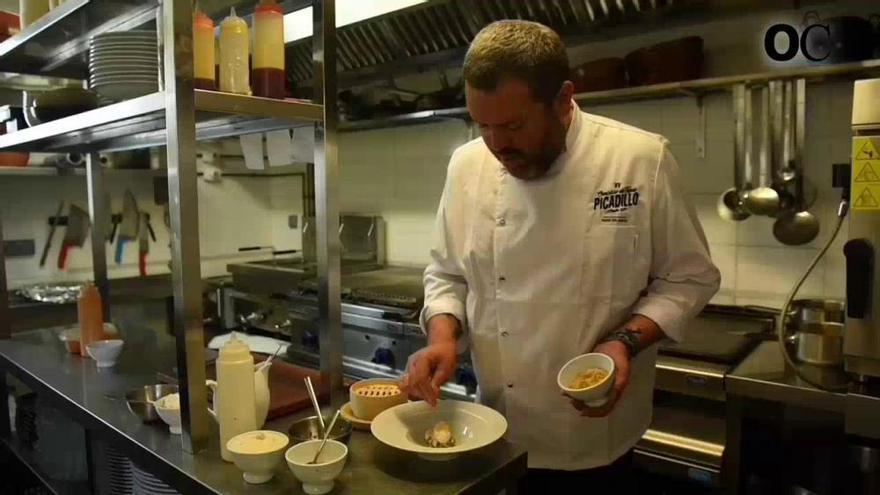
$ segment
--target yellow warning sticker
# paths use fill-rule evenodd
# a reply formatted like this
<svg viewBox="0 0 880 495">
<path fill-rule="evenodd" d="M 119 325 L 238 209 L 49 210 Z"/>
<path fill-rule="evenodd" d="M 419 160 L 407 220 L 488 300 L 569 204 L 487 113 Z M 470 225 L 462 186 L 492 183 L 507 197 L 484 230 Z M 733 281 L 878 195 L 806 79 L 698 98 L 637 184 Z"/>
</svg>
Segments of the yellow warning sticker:
<svg viewBox="0 0 880 495">
<path fill-rule="evenodd" d="M 877 172 L 877 167 L 880 166 L 880 161 L 875 162 L 867 161 L 856 161 L 854 169 L 855 173 L 855 178 L 853 179 L 855 183 L 866 182 L 880 182 L 880 176 Z"/>
<path fill-rule="evenodd" d="M 874 144 L 870 138 L 854 138 L 854 151 L 853 156 L 854 160 L 875 160 L 880 159 L 880 157 Z"/>
<path fill-rule="evenodd" d="M 880 209 L 880 185 L 875 185 L 871 186 L 863 185 L 853 191 L 853 209 Z"/>
<path fill-rule="evenodd" d="M 852 209 L 857 210 L 880 210 L 880 154 L 878 150 L 880 146 L 880 140 L 864 137 L 858 137 L 853 139 L 852 155 L 853 159 L 852 166 L 852 182 L 851 187 Z"/>
</svg>

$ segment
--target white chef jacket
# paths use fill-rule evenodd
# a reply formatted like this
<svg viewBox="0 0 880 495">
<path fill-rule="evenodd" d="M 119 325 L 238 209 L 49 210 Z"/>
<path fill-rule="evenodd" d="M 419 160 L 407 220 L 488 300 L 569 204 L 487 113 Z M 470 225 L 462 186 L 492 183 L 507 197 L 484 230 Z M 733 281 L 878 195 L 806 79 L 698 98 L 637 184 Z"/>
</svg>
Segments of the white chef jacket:
<svg viewBox="0 0 880 495">
<path fill-rule="evenodd" d="M 479 138 L 457 148 L 451 159 L 437 217 L 432 261 L 425 272 L 425 306 L 421 315 L 422 327 L 435 314 L 449 313 L 461 320 L 465 332 L 460 349 L 469 344 L 478 384 L 477 400 L 505 414 L 509 424 L 507 439 L 528 449 L 530 467 L 568 470 L 583 469 L 609 464 L 634 446 L 651 422 L 656 345 L 642 351 L 632 362 L 630 384 L 608 418 L 583 418 L 559 392 L 556 375 L 567 360 L 592 349 L 603 336 L 621 326 L 635 313 L 645 315 L 658 324 L 669 337 L 680 341 L 685 322 L 699 312 L 719 288 L 720 273 L 712 263 L 704 233 L 682 190 L 675 161 L 664 138 L 606 118 L 581 112 L 573 103 L 573 117 L 566 136 L 566 148 L 542 179 L 521 181 L 508 173 Z"/>
</svg>

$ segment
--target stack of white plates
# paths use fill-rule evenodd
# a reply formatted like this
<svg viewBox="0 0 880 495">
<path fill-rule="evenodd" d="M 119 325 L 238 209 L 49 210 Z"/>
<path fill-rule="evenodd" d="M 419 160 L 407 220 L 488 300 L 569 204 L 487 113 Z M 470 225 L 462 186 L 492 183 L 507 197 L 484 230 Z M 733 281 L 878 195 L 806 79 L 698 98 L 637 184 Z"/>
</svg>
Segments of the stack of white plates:
<svg viewBox="0 0 880 495">
<path fill-rule="evenodd" d="M 131 463 L 134 482 L 134 495 L 182 495 L 173 489 L 163 482 L 149 473 L 139 468 L 136 464 Z"/>
<path fill-rule="evenodd" d="M 128 31 L 107 33 L 94 36 L 90 39 L 89 79 L 90 87 L 104 99 L 116 101 L 138 97 L 158 91 L 159 72 L 156 31 Z"/>
<path fill-rule="evenodd" d="M 133 494 L 134 488 L 134 484 L 131 464 L 130 460 L 115 449 L 108 446 L 105 451 L 105 455 L 107 464 L 107 472 L 109 476 L 108 482 L 112 495 L 129 495 Z"/>
</svg>

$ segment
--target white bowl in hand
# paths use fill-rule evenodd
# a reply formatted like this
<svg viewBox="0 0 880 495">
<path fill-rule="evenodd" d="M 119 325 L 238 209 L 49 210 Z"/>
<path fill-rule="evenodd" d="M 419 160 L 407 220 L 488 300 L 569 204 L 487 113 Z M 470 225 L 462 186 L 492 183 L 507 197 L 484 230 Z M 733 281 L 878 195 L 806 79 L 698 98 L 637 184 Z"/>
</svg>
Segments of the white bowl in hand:
<svg viewBox="0 0 880 495">
<path fill-rule="evenodd" d="M 259 430 L 243 433 L 232 437 L 227 443 L 227 448 L 231 454 L 235 465 L 244 472 L 243 476 L 245 481 L 252 484 L 259 484 L 268 482 L 273 478 L 275 468 L 279 465 L 285 449 L 289 442 L 288 436 L 282 433 L 268 430 Z"/>
<path fill-rule="evenodd" d="M 303 482 L 303 491 L 310 495 L 320 495 L 328 493 L 333 489 L 334 481 L 343 470 L 348 453 L 348 447 L 343 443 L 328 439 L 325 446 L 315 464 L 310 464 L 323 440 L 313 440 L 297 444 L 291 447 L 286 451 L 285 456 L 289 468 L 296 478 Z"/>
<path fill-rule="evenodd" d="M 115 365 L 123 348 L 123 340 L 113 339 L 111 340 L 100 340 L 89 343 L 86 347 L 87 352 L 96 362 L 99 368 L 111 367 Z"/>
<path fill-rule="evenodd" d="M 435 408 L 423 401 L 411 402 L 393 407 L 384 411 L 374 418 L 371 424 L 371 431 L 380 442 L 398 449 L 414 453 L 427 460 L 442 461 L 453 459 L 461 454 L 488 446 L 504 435 L 508 425 L 504 416 L 489 407 L 465 401 L 441 400 Z M 436 447 L 429 445 L 426 434 L 441 422 L 446 423 L 450 429 L 444 431 L 447 435 L 451 433 L 452 442 L 450 446 L 440 446 Z"/>
<path fill-rule="evenodd" d="M 567 362 L 560 370 L 557 377 L 558 386 L 564 393 L 572 398 L 580 401 L 591 407 L 602 407 L 609 400 L 616 370 L 614 361 L 607 354 L 597 353 L 588 353 L 576 357 Z M 608 374 L 600 381 L 583 388 L 573 388 L 573 383 L 579 374 L 595 368 L 603 370 Z"/>
</svg>

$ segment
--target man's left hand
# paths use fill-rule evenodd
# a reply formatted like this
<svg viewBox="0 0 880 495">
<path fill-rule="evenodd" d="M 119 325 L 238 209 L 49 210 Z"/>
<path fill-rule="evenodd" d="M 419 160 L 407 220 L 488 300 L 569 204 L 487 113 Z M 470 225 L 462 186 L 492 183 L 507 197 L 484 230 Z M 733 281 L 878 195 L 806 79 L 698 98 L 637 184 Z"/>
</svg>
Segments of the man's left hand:
<svg viewBox="0 0 880 495">
<path fill-rule="evenodd" d="M 624 344 L 618 341 L 610 341 L 599 344 L 591 351 L 608 355 L 615 362 L 615 379 L 608 402 L 604 405 L 599 407 L 591 407 L 580 401 L 572 398 L 571 401 L 573 407 L 580 411 L 582 416 L 593 417 L 605 417 L 613 410 L 618 400 L 621 396 L 629 382 L 630 368 L 630 356 L 628 350 Z"/>
</svg>

